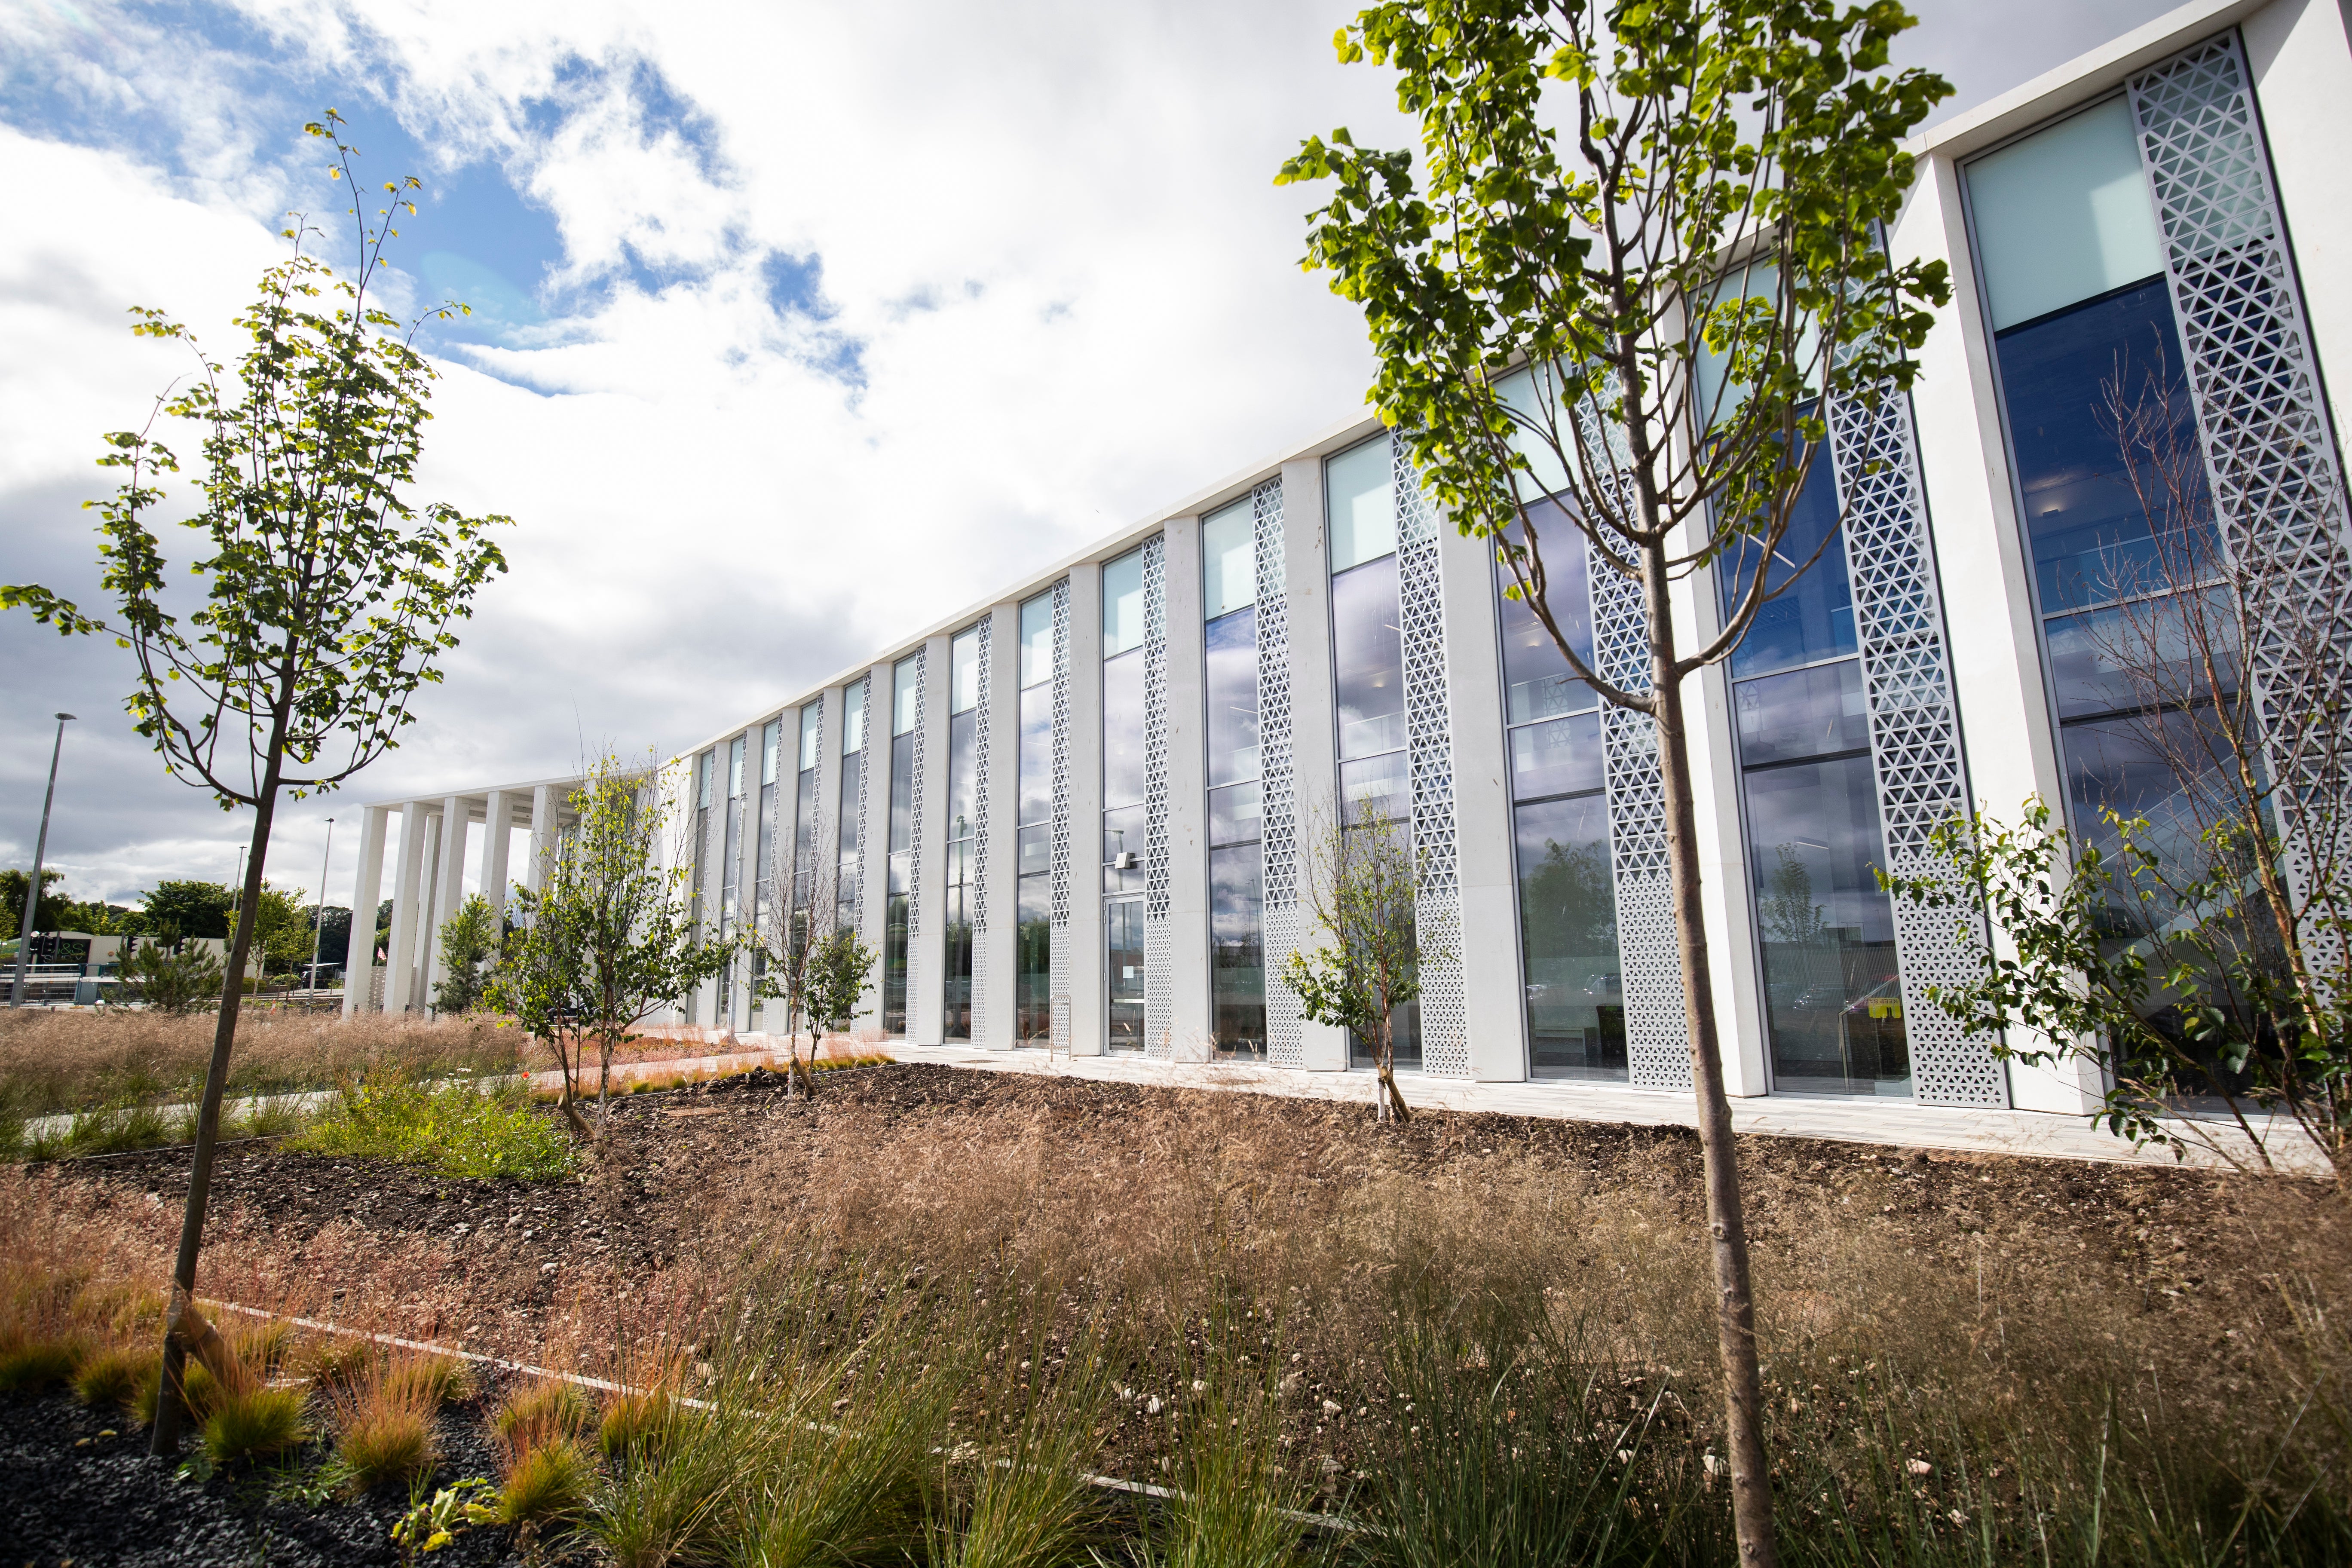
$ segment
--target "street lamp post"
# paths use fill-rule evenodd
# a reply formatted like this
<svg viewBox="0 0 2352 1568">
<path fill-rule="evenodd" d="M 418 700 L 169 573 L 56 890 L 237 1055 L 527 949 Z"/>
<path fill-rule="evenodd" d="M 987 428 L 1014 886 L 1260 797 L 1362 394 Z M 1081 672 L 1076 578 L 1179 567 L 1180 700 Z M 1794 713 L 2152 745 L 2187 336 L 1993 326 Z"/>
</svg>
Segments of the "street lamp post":
<svg viewBox="0 0 2352 1568">
<path fill-rule="evenodd" d="M 36 851 L 20 927 L 17 956 L 11 993 L 10 1007 L 19 1007 L 23 1005 L 27 969 L 44 867 L 47 837 L 54 798 L 55 784 L 61 750 L 64 724 L 77 717 L 68 713 L 57 712 L 58 727 Z"/>
<path fill-rule="evenodd" d="M 314 942 L 309 974 L 309 989 L 316 991 L 319 982 L 319 956 L 322 941 L 325 889 L 331 854 L 331 833 L 334 818 L 326 818 L 327 829 L 326 847 L 322 854 L 322 863 L 319 891 L 314 908 Z"/>
</svg>

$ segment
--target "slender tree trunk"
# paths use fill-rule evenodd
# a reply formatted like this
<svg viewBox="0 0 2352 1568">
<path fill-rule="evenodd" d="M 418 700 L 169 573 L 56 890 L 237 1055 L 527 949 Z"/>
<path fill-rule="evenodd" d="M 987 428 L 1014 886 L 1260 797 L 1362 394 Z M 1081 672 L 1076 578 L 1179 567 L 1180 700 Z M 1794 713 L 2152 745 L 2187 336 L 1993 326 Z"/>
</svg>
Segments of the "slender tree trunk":
<svg viewBox="0 0 2352 1568">
<path fill-rule="evenodd" d="M 1645 591 L 1652 628 L 1656 737 L 1660 749 L 1678 954 L 1684 978 L 1685 1022 L 1693 1065 L 1725 1394 L 1734 1521 L 1742 1568 L 1778 1568 L 1770 1479 L 1763 1436 L 1763 1400 L 1739 1173 L 1712 1002 L 1711 968 L 1703 921 L 1696 815 L 1685 712 L 1675 676 L 1664 552 L 1654 547 L 1645 555 Z"/>
<path fill-rule="evenodd" d="M 242 999 L 244 973 L 253 937 L 279 775 L 275 737 L 257 805 L 236 923 L 233 933 L 213 1048 L 201 1100 L 182 1230 L 174 1265 L 154 1424 L 151 1436 L 151 1455 L 167 1458 L 177 1451 L 184 1413 L 184 1375 L 187 1349 L 177 1329 L 182 1314 L 193 1297 L 216 1147 L 221 1108 Z"/>
</svg>

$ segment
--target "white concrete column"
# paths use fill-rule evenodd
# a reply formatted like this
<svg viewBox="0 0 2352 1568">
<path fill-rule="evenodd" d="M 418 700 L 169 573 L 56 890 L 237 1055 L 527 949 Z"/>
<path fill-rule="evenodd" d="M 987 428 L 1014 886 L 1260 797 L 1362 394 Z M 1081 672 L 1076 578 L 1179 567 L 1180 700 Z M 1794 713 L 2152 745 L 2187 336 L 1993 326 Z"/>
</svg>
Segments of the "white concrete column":
<svg viewBox="0 0 2352 1568">
<path fill-rule="evenodd" d="M 367 1009 L 376 967 L 374 960 L 375 911 L 381 899 L 382 876 L 389 808 L 381 806 L 363 807 L 362 833 L 352 907 L 352 924 L 346 959 L 342 1016 L 347 1018 Z"/>
<path fill-rule="evenodd" d="M 2352 383 L 2352 300 L 2344 289 L 2321 283 L 2352 249 L 2352 164 L 2341 153 L 2352 138 L 2352 31 L 2342 6 L 2321 0 L 2273 0 L 2240 24 L 2266 136 L 2275 187 L 2303 284 L 2303 305 L 2340 442 L 2347 427 L 2342 389 Z"/>
<path fill-rule="evenodd" d="M 400 806 L 402 827 L 387 950 L 383 1011 L 398 1014 L 413 1010 L 418 908 L 425 862 L 427 815 L 423 802 L 410 801 Z"/>
<path fill-rule="evenodd" d="M 1318 843 L 1337 816 L 1336 700 L 1332 659 L 1322 459 L 1309 458 L 1283 464 L 1284 519 L 1295 789 L 1298 820 L 1301 891 Z M 1348 1065 L 1345 1030 L 1307 1021 L 1302 1025 L 1302 1055 L 1307 1069 L 1339 1071 Z M 1310 917 L 1302 921 L 1303 940 L 1309 948 L 1328 942 L 1328 935 L 1313 927 Z M 1280 983 L 1270 973 L 1268 986 Z"/>
<path fill-rule="evenodd" d="M 827 879 L 839 877 L 839 835 L 841 816 L 842 752 L 847 689 L 836 686 L 825 688 L 822 694 L 823 716 L 815 787 L 817 792 L 812 857 L 814 869 Z M 819 910 L 818 918 L 828 918 Z"/>
<path fill-rule="evenodd" d="M 1018 843 L 1020 724 L 1019 605 L 1003 603 L 991 610 L 987 710 L 987 808 L 977 832 L 986 842 L 986 874 L 980 896 L 986 924 L 974 933 L 974 974 L 979 1005 L 974 1016 L 973 1045 L 983 1049 L 1010 1050 L 1015 1045 L 1017 1018 Z"/>
<path fill-rule="evenodd" d="M 1209 881 L 1205 753 L 1206 737 L 1204 630 L 1199 517 L 1170 520 L 1163 533 L 1167 629 L 1168 837 L 1170 862 L 1171 1053 L 1177 1061 L 1208 1061 L 1214 1057 L 1214 1020 L 1211 999 L 1211 892 Z"/>
<path fill-rule="evenodd" d="M 1437 528 L 1445 621 L 1445 647 L 1456 819 L 1457 870 L 1462 921 L 1461 947 L 1471 1077 L 1481 1081 L 1522 1081 L 1528 1074 L 1522 962 L 1492 542 L 1464 535 L 1446 519 Z"/>
<path fill-rule="evenodd" d="M 950 706 L 952 700 L 951 637 L 942 633 L 929 637 L 925 645 L 924 695 L 921 728 L 922 788 L 914 804 L 920 850 L 912 894 L 919 920 L 909 953 L 909 989 L 907 1040 L 914 1044 L 937 1045 L 943 1039 L 944 952 L 949 826 L 947 810 Z"/>
<path fill-rule="evenodd" d="M 429 928 L 419 949 L 425 961 L 423 1005 L 430 1009 L 435 987 L 445 976 L 445 963 L 439 938 L 442 927 L 455 915 L 463 900 L 463 863 L 467 843 L 469 809 L 466 798 L 451 795 L 443 801 L 436 870 Z"/>
<path fill-rule="evenodd" d="M 504 790 L 492 790 L 487 795 L 484 833 L 478 872 L 480 889 L 497 915 L 503 917 L 508 900 L 508 872 L 512 816 L 517 796 Z"/>
<path fill-rule="evenodd" d="M 530 808 L 530 847 L 525 869 L 524 886 L 535 895 L 543 888 L 549 861 L 553 853 L 559 830 L 556 819 L 556 791 L 553 785 L 541 784 L 533 787 Z"/>
<path fill-rule="evenodd" d="M 1070 921 L 1063 933 L 1071 945 L 1068 976 L 1071 1055 L 1101 1055 L 1107 1047 L 1107 1015 L 1102 811 L 1102 608 L 1100 563 L 1087 563 L 1070 572 L 1069 697 L 1069 795 L 1071 853 Z"/>
</svg>

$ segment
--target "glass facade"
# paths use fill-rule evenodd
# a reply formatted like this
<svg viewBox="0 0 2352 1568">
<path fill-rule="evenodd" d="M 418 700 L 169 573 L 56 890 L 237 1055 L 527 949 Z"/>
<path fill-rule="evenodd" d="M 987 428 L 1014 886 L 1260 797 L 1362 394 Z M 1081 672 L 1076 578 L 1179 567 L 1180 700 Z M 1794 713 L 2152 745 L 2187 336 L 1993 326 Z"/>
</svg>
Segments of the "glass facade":
<svg viewBox="0 0 2352 1568">
<path fill-rule="evenodd" d="M 806 909 L 812 899 L 814 875 L 820 862 L 818 788 L 823 714 L 821 700 L 804 705 L 798 710 L 792 909 Z"/>
<path fill-rule="evenodd" d="M 942 911 L 944 975 L 942 1039 L 968 1043 L 972 1037 L 973 910 L 973 859 L 980 826 L 977 819 L 977 784 L 981 638 L 977 626 L 954 637 L 950 645 L 950 664 L 945 884 L 945 906 Z"/>
<path fill-rule="evenodd" d="M 1143 613 L 1143 555 L 1139 549 L 1105 564 L 1102 574 L 1102 888 L 1106 937 L 1106 1046 L 1110 1051 L 1139 1050 L 1144 1047 L 1144 893 L 1146 876 L 1145 658 Z"/>
<path fill-rule="evenodd" d="M 836 921 L 854 927 L 858 921 L 863 866 L 859 852 L 867 680 L 862 679 L 845 688 L 841 768 L 836 813 L 835 873 L 836 880 Z"/>
<path fill-rule="evenodd" d="M 709 840 L 717 755 L 716 751 L 699 753 L 694 764 L 694 785 L 695 795 L 693 862 L 690 877 L 690 903 L 692 931 L 698 941 L 706 933 L 706 889 L 711 855 Z M 689 1022 L 698 1022 L 690 1015 Z"/>
<path fill-rule="evenodd" d="M 724 808 L 719 933 L 722 939 L 733 937 L 740 919 L 741 843 L 744 817 L 746 737 L 737 737 L 727 746 L 727 795 Z M 731 1025 L 733 1017 L 734 966 L 731 963 L 720 972 L 718 983 L 717 1016 L 720 1026 Z"/>
<path fill-rule="evenodd" d="M 777 827 L 777 800 L 783 722 L 781 718 L 768 721 L 761 731 L 759 790 L 756 805 L 753 891 L 746 917 L 752 930 L 762 930 L 777 919 L 774 856 Z M 765 1027 L 765 1003 L 759 991 L 765 974 L 767 950 L 764 942 L 754 946 L 750 963 L 751 1005 L 762 1011 L 759 1026 Z"/>
<path fill-rule="evenodd" d="M 894 667 L 891 713 L 888 848 L 886 916 L 882 960 L 882 1026 L 886 1037 L 904 1037 L 907 1031 L 909 923 L 916 780 L 915 775 L 916 725 L 920 699 L 921 664 L 919 657 L 898 661 Z"/>
<path fill-rule="evenodd" d="M 1209 516 L 1202 522 L 1204 653 L 1211 913 L 1210 945 L 1212 1025 L 1218 1051 L 1264 1057 L 1265 1043 L 1266 998 L 1263 936 L 1263 863 L 1254 505 L 1245 500 Z"/>
<path fill-rule="evenodd" d="M 1843 535 L 1837 535 L 1840 502 L 1829 454 L 1815 458 L 1779 548 L 1766 563 L 1753 542 L 1727 555 L 1717 568 L 1727 609 L 1743 595 L 1761 566 L 1768 593 L 1803 574 L 1763 607 L 1730 663 L 1753 905 L 1758 925 L 1774 1088 L 1784 1092 L 1908 1096 L 1912 1081 L 1890 900 L 1878 887 L 1872 868 L 1885 860 Z"/>
<path fill-rule="evenodd" d="M 1385 433 L 1327 461 L 1326 484 L 1339 792 L 1346 821 L 1355 825 L 1376 812 L 1408 832 L 1411 810 L 1410 773 L 1407 752 L 1394 490 L 1390 439 Z M 1401 1069 L 1419 1068 L 1421 1058 L 1417 1003 L 1398 1007 L 1391 1021 L 1394 1064 Z M 1350 1038 L 1350 1065 L 1373 1065 L 1365 1043 Z"/>
<path fill-rule="evenodd" d="M 1496 567 L 1530 1077 L 1625 1081 L 1628 1068 L 1615 895 L 1597 694 L 1573 674 L 1549 631 L 1526 604 L 1508 596 L 1511 573 L 1498 559 Z M 1536 525 L 1544 550 L 1549 607 L 1580 658 L 1592 658 L 1587 557 L 1583 538 L 1563 516 L 1549 527 L 1539 512 Z"/>
<path fill-rule="evenodd" d="M 1021 1046 L 1045 1047 L 1051 1040 L 1051 850 L 1053 789 L 1053 595 L 1048 592 L 1020 605 L 1019 708 L 1020 721 L 1017 778 L 1017 901 L 1015 1040 Z"/>
<path fill-rule="evenodd" d="M 2124 101 L 2116 98 L 2038 132 L 1969 164 L 1968 179 L 2016 486 L 2029 546 L 2073 831 L 2111 853 L 2119 846 L 2105 814 L 2148 821 L 2145 844 L 2174 869 L 2208 863 L 2200 834 L 2222 792 L 2210 782 L 2230 755 L 2226 741 L 2210 728 L 2214 697 L 2234 695 L 2240 672 L 2232 616 L 2200 603 L 2221 555 L 2154 207 Z M 2115 942 L 2177 910 L 2133 907 L 2115 910 Z M 2027 263 L 2033 247 L 2053 237 L 2067 250 L 2067 263 L 2037 269 Z M 2210 678 L 2193 663 L 2200 630 L 2220 658 Z"/>
</svg>

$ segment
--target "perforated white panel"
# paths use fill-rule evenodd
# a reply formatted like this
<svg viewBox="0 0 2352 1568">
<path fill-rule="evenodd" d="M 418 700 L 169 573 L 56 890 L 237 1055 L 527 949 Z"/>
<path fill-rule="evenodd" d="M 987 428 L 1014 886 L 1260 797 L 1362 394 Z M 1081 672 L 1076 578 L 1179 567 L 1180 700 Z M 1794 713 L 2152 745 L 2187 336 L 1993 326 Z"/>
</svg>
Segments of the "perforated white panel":
<svg viewBox="0 0 2352 1568">
<path fill-rule="evenodd" d="M 1055 584 L 1052 591 L 1053 658 L 1051 725 L 1052 778 L 1051 785 L 1049 994 L 1051 1048 L 1066 1053 L 1070 1047 L 1071 977 L 1073 958 L 1069 927 L 1072 900 L 1072 860 L 1071 781 L 1074 763 L 1070 680 L 1071 585 L 1066 577 Z"/>
<path fill-rule="evenodd" d="M 1162 1058 L 1172 1055 L 1173 1035 L 1171 919 L 1169 648 L 1168 645 L 1165 536 L 1147 541 L 1142 553 L 1145 671 L 1144 712 L 1146 815 L 1145 985 L 1144 1047 L 1147 1055 Z"/>
<path fill-rule="evenodd" d="M 1398 524 L 1399 588 L 1413 853 L 1419 876 L 1416 901 L 1417 938 L 1422 948 L 1420 1003 L 1423 1071 L 1429 1076 L 1468 1078 L 1470 1071 L 1458 867 L 1454 783 L 1444 637 L 1444 615 L 1436 513 L 1427 501 L 1402 437 L 1391 436 L 1391 459 Z"/>
<path fill-rule="evenodd" d="M 984 1045 L 997 1038 L 989 1011 L 991 961 L 985 937 L 988 927 L 988 847 L 990 837 L 990 767 L 992 618 L 983 618 L 978 627 L 978 691 L 974 722 L 973 830 L 966 912 L 971 925 L 971 1006 L 972 1044 Z"/>
<path fill-rule="evenodd" d="M 2352 654 L 2352 558 L 2347 558 L 2345 489 L 2339 455 L 2319 395 L 2314 355 L 2249 78 L 2236 33 L 2223 33 L 2132 79 L 2127 89 L 2165 241 L 2168 286 L 2186 347 L 2188 374 L 2217 519 L 2225 546 L 2254 588 L 2256 637 L 2247 652 L 2247 670 L 2267 730 L 2273 769 L 2294 786 L 2280 790 L 2287 873 L 2299 902 L 2308 909 L 2323 866 L 2341 868 L 2346 846 L 2313 843 L 2315 834 L 2341 834 L 2342 715 L 2330 672 L 2315 679 L 2314 663 L 2341 661 Z M 2326 923 L 2306 921 L 2303 937 L 2316 970 L 2339 973 L 2343 936 Z M 2333 648 L 2333 661 L 2314 661 L 2310 649 Z"/>
<path fill-rule="evenodd" d="M 915 999 L 921 994 L 921 972 L 927 961 L 927 948 L 921 941 L 926 766 L 925 718 L 928 648 L 916 651 L 915 710 L 910 760 L 911 798 L 908 869 L 906 1005 L 909 1010 L 908 1038 L 919 1038 L 924 1030 L 912 1026 L 911 1012 Z"/>
<path fill-rule="evenodd" d="M 874 742 L 877 713 L 874 704 L 873 678 L 871 670 L 860 679 L 864 692 L 865 728 L 856 801 L 856 846 L 853 862 L 854 889 L 850 901 L 856 928 L 862 932 L 866 930 L 868 907 L 868 799 L 873 783 L 877 748 Z M 879 749 L 885 769 L 887 764 L 887 742 Z"/>
<path fill-rule="evenodd" d="M 1946 637 L 1908 397 L 1890 388 L 1874 409 L 1853 400 L 1830 407 L 1832 450 L 1845 521 L 1845 542 L 1888 868 L 1898 876 L 1936 875 L 1946 865 L 1927 846 L 1934 829 L 1969 809 L 1967 781 L 1947 654 Z M 1970 1033 L 1927 998 L 1927 986 L 1960 984 L 1980 977 L 1987 936 L 1979 920 L 1896 899 L 1893 910 L 1915 1098 L 1923 1103 L 2000 1108 L 2008 1106 L 2007 1079 L 1988 1035 Z"/>
<path fill-rule="evenodd" d="M 1282 482 L 1277 478 L 1258 486 L 1252 493 L 1256 600 L 1257 674 L 1262 802 L 1262 947 L 1265 978 L 1267 1060 L 1272 1066 L 1304 1066 L 1302 1022 L 1297 999 L 1278 978 L 1306 934 L 1297 900 L 1299 851 L 1294 758 Z"/>
</svg>

